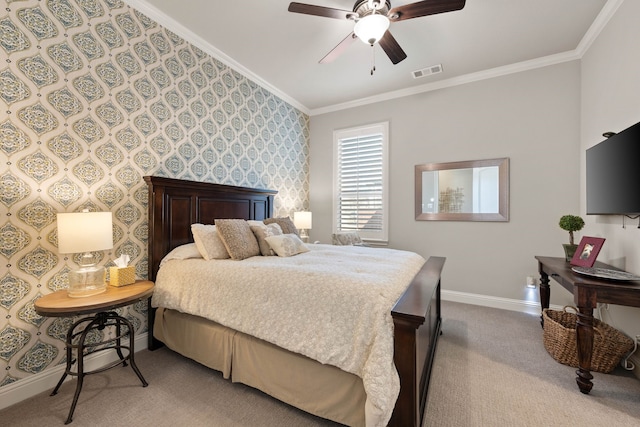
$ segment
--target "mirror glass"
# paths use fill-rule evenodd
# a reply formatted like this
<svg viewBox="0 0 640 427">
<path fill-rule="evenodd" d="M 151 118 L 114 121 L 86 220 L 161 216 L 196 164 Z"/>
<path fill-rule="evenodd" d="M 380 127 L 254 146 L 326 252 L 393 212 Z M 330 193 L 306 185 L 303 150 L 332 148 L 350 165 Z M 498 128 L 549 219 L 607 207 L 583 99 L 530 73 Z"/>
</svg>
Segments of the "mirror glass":
<svg viewBox="0 0 640 427">
<path fill-rule="evenodd" d="M 415 165 L 415 220 L 509 221 L 509 158 L 495 159 L 456 162 Z"/>
</svg>

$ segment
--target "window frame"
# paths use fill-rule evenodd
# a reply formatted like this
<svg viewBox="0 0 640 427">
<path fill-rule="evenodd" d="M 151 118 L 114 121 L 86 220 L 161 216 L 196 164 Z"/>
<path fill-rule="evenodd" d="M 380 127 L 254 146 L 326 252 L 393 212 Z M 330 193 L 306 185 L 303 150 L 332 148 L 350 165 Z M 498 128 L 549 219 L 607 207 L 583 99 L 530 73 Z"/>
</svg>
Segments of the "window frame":
<svg viewBox="0 0 640 427">
<path fill-rule="evenodd" d="M 333 190 L 332 227 L 333 233 L 338 233 L 342 231 L 355 231 L 353 230 L 343 230 L 339 228 L 340 184 L 340 179 L 339 175 L 341 159 L 340 154 L 341 140 L 352 138 L 363 137 L 380 134 L 382 138 L 381 144 L 382 166 L 381 164 L 382 186 L 382 217 L 380 230 L 355 230 L 364 241 L 376 244 L 384 245 L 388 243 L 389 225 L 389 126 L 389 122 L 385 121 L 356 127 L 334 130 L 333 135 Z"/>
</svg>

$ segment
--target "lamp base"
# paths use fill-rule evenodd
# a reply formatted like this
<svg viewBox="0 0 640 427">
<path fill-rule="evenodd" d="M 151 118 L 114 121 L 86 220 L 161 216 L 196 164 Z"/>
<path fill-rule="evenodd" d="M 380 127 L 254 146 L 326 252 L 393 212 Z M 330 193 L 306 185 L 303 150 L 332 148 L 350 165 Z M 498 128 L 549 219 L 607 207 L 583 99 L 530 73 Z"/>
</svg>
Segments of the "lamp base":
<svg viewBox="0 0 640 427">
<path fill-rule="evenodd" d="M 103 266 L 87 266 L 77 270 L 73 270 L 69 272 L 69 280 L 68 297 L 87 297 L 99 294 L 106 291 L 106 272 Z"/>
<path fill-rule="evenodd" d="M 301 240 L 305 243 L 308 243 L 309 239 L 308 231 L 305 229 L 300 229 L 299 232 L 299 236 Z"/>
</svg>

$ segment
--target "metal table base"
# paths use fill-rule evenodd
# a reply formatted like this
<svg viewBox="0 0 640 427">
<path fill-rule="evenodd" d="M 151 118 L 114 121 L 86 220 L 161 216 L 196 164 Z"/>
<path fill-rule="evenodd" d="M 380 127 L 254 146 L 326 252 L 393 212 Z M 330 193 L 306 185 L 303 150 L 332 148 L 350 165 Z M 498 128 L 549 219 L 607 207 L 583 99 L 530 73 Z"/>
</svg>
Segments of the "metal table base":
<svg viewBox="0 0 640 427">
<path fill-rule="evenodd" d="M 72 422 L 74 413 L 83 384 L 84 376 L 102 372 L 119 365 L 127 367 L 127 360 L 145 388 L 148 385 L 134 361 L 134 329 L 131 322 L 114 311 L 100 312 L 94 315 L 80 319 L 73 324 L 67 332 L 66 345 L 66 369 L 50 396 L 56 395 L 60 387 L 68 375 L 77 377 L 76 389 L 70 410 L 65 425 Z M 87 372 L 84 371 L 84 356 L 102 351 L 115 350 L 118 356 L 119 360 L 111 363 L 104 367 Z M 97 343 L 87 343 L 86 340 L 92 330 L 101 330 L 115 325 L 116 336 Z M 129 340 L 128 345 L 123 345 L 122 341 L 128 334 Z M 77 361 L 77 368 L 74 372 L 72 366 Z M 123 348 L 128 352 L 125 356 L 122 352 Z M 88 322 L 84 328 L 79 327 Z M 76 356 L 74 360 L 74 349 Z"/>
</svg>

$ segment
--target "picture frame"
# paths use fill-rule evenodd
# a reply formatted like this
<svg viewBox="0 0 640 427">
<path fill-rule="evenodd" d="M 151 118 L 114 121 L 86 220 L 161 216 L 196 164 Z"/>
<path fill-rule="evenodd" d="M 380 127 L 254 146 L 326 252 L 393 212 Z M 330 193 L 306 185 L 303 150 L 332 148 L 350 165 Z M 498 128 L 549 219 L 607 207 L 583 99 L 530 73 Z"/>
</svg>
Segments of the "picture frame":
<svg viewBox="0 0 640 427">
<path fill-rule="evenodd" d="M 605 238 L 583 236 L 573 257 L 570 263 L 571 265 L 591 268 L 594 264 L 599 253 L 605 241 Z"/>
</svg>

